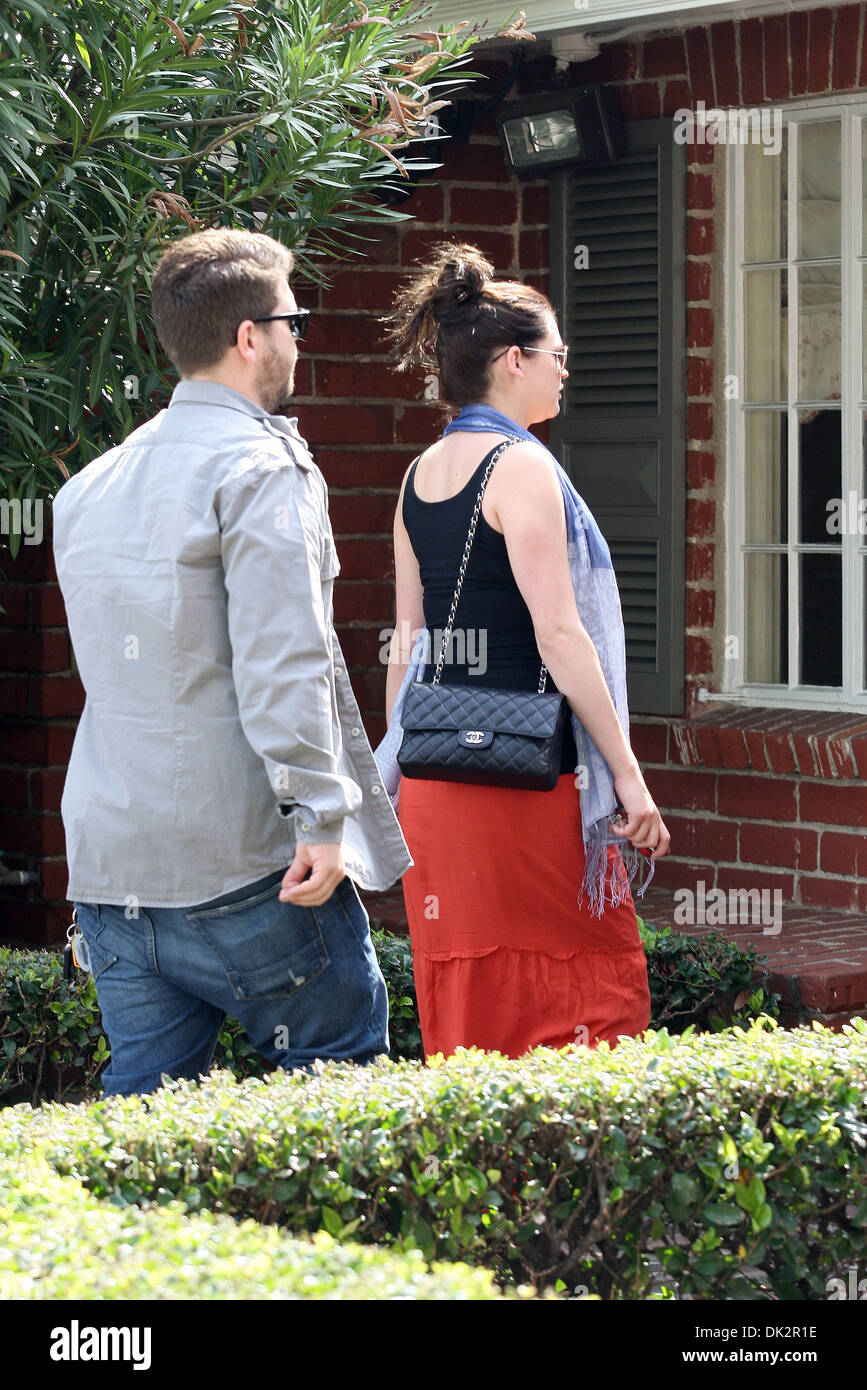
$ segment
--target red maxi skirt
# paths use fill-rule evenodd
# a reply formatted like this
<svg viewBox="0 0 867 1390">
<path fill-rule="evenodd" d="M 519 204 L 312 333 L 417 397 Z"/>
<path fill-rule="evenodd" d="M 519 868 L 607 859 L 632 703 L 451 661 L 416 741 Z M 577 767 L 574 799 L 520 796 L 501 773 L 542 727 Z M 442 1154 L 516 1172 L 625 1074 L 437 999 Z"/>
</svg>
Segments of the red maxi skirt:
<svg viewBox="0 0 867 1390">
<path fill-rule="evenodd" d="M 578 788 L 572 773 L 561 775 L 554 790 L 539 792 L 404 777 L 400 783 L 399 820 L 415 864 L 402 879 L 411 937 L 424 1055 L 474 1046 L 515 1057 L 536 1046 L 560 1047 L 577 1042 L 594 1046 L 603 1039 L 614 1045 L 620 1035 L 637 1035 L 649 1025 L 650 1005 L 646 963 L 632 899 L 595 917 L 576 899 L 585 868 Z"/>
</svg>

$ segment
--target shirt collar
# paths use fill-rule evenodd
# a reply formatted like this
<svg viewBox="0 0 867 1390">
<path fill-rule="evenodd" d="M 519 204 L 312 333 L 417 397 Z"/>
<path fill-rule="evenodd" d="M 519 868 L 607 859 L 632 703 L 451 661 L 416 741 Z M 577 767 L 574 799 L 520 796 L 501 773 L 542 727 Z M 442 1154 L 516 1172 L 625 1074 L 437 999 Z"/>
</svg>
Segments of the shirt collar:
<svg viewBox="0 0 867 1390">
<path fill-rule="evenodd" d="M 169 405 L 192 403 L 220 406 L 236 410 L 262 421 L 268 431 L 284 436 L 301 445 L 306 452 L 308 447 L 298 428 L 298 418 L 269 413 L 259 404 L 239 391 L 214 381 L 183 379 L 174 388 Z M 301 458 L 303 465 L 309 468 L 311 460 Z"/>
</svg>

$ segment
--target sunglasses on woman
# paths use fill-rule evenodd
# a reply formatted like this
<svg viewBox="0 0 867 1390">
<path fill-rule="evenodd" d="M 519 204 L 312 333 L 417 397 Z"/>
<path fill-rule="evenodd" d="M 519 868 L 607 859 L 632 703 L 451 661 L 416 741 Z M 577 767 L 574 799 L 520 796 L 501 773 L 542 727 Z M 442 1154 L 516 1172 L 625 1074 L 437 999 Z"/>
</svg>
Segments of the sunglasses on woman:
<svg viewBox="0 0 867 1390">
<path fill-rule="evenodd" d="M 558 368 L 561 374 L 566 368 L 568 353 L 568 345 L 562 347 L 557 349 L 546 349 L 529 346 L 522 347 L 520 351 L 527 352 L 539 352 L 556 356 Z"/>
<path fill-rule="evenodd" d="M 308 325 L 310 314 L 310 309 L 299 309 L 299 310 L 258 317 L 253 319 L 253 323 L 258 323 L 285 320 L 289 325 L 290 331 L 295 340 L 303 337 Z"/>
<path fill-rule="evenodd" d="M 558 349 L 546 349 L 529 346 L 516 345 L 521 352 L 539 352 L 553 355 L 557 360 L 558 371 L 561 373 L 566 370 L 566 366 L 568 354 L 568 344 Z M 492 365 L 508 352 L 511 348 L 506 348 L 491 360 Z"/>
</svg>

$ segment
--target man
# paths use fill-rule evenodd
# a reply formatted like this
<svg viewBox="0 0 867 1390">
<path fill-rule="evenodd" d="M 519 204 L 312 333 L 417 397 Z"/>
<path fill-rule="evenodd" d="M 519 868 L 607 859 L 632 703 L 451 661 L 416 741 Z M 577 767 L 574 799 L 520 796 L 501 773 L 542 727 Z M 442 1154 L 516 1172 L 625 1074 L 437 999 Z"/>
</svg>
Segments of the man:
<svg viewBox="0 0 867 1390">
<path fill-rule="evenodd" d="M 289 289 L 292 253 L 264 234 L 222 229 L 192 234 L 169 247 L 155 270 L 151 301 L 158 336 L 181 376 L 167 408 L 61 486 L 54 503 L 54 552 L 77 663 L 87 698 L 73 748 L 61 805 L 67 841 L 69 892 L 89 955 L 112 1056 L 104 1077 L 106 1093 L 145 1093 L 169 1078 L 206 1074 L 225 1014 L 236 1016 L 263 1055 L 289 1069 L 320 1058 L 369 1060 L 388 1049 L 386 992 L 355 885 L 380 891 L 395 882 L 412 862 L 369 747 L 332 624 L 332 584 L 339 570 L 327 510 L 327 487 L 292 419 L 276 413 L 292 394 L 297 345 L 307 320 Z"/>
</svg>

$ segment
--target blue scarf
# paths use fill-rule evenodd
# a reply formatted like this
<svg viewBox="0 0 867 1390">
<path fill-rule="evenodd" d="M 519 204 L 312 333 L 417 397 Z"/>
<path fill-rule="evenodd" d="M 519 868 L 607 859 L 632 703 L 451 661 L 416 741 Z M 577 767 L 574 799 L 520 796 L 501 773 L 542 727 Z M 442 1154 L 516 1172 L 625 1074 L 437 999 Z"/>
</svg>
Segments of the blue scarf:
<svg viewBox="0 0 867 1390">
<path fill-rule="evenodd" d="M 567 527 L 567 553 L 578 613 L 595 647 L 624 735 L 629 739 L 629 720 L 627 704 L 625 643 L 620 600 L 609 549 L 594 517 L 554 455 L 545 450 L 555 467 L 564 498 Z M 607 903 L 616 906 L 629 898 L 630 884 L 643 860 L 633 846 L 611 832 L 611 818 L 618 804 L 612 772 L 573 711 L 572 726 L 577 750 L 576 785 L 579 793 L 586 868 L 577 899 L 580 904 L 586 896 L 592 915 L 601 916 Z M 416 638 L 408 668 L 395 701 L 388 730 L 375 754 L 384 785 L 396 810 L 399 802 L 400 770 L 396 759 L 403 733 L 400 716 L 408 683 L 419 679 L 430 652 L 430 633 L 424 627 Z M 455 431 L 494 432 L 543 446 L 535 436 L 489 405 L 477 404 L 465 407 L 445 428 L 444 435 Z M 651 860 L 649 877 L 637 893 L 642 896 L 654 872 Z"/>
</svg>

